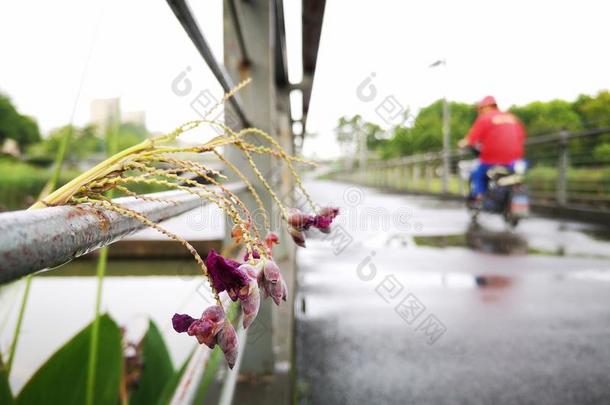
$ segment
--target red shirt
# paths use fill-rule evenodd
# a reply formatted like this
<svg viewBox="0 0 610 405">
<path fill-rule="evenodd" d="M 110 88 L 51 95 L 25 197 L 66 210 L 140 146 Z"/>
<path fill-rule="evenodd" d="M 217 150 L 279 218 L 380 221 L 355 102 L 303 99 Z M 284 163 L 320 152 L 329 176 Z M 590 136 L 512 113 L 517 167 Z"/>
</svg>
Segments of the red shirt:
<svg viewBox="0 0 610 405">
<path fill-rule="evenodd" d="M 485 114 L 479 116 L 475 121 L 467 136 L 469 146 L 480 145 L 480 159 L 482 163 L 495 164 L 509 164 L 516 160 L 523 158 L 524 150 L 523 146 L 526 136 L 525 128 L 519 119 L 511 113 L 506 113 L 498 110 L 494 110 Z"/>
</svg>

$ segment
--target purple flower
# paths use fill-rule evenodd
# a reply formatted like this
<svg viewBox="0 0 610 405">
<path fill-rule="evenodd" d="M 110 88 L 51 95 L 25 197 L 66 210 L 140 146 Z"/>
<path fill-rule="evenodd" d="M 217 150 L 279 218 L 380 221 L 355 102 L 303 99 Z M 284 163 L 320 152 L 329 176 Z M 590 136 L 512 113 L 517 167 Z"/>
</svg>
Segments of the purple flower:
<svg viewBox="0 0 610 405">
<path fill-rule="evenodd" d="M 237 261 L 225 258 L 218 254 L 213 250 L 211 250 L 208 255 L 205 261 L 212 283 L 213 289 L 218 293 L 226 290 L 232 300 L 236 301 L 239 291 L 244 287 L 248 285 L 249 281 L 248 275 L 244 271 L 239 269 L 241 264 Z"/>
<path fill-rule="evenodd" d="M 225 317 L 224 311 L 221 306 L 216 305 L 208 308 L 203 312 L 200 319 L 194 319 L 187 315 L 183 315 L 175 314 L 172 320 L 175 330 L 180 333 L 186 332 L 190 336 L 195 336 L 200 344 L 206 344 L 209 348 L 214 348 L 216 341 L 216 336 L 222 327 Z M 188 323 L 189 324 L 185 331 L 184 326 Z"/>
<path fill-rule="evenodd" d="M 290 226 L 299 231 L 303 231 L 309 229 L 313 223 L 314 217 L 308 214 L 306 214 L 295 208 L 288 209 L 288 214 L 287 221 Z"/>
<path fill-rule="evenodd" d="M 330 233 L 330 226 L 335 217 L 339 214 L 339 208 L 331 207 L 325 207 L 320 209 L 320 213 L 313 218 L 312 225 L 324 233 Z"/>
<path fill-rule="evenodd" d="M 188 315 L 182 314 L 177 314 L 176 312 L 172 318 L 172 322 L 174 330 L 175 330 L 179 333 L 181 333 L 186 332 L 191 324 L 196 320 Z"/>
<path fill-rule="evenodd" d="M 316 215 L 314 219 L 314 221 L 313 225 L 318 228 L 324 228 L 329 227 L 333 220 L 333 218 L 329 216 L 326 216 Z"/>
<path fill-rule="evenodd" d="M 228 320 L 224 322 L 222 329 L 218 332 L 217 341 L 219 346 L 223 352 L 226 360 L 230 369 L 232 369 L 236 363 L 238 352 L 238 344 L 237 335 L 235 330 L 231 323 Z"/>
<path fill-rule="evenodd" d="M 319 212 L 319 216 L 329 217 L 333 219 L 338 215 L 340 211 L 338 207 L 322 207 Z"/>
<path fill-rule="evenodd" d="M 223 307 L 216 305 L 207 308 L 202 314 L 200 319 L 194 319 L 187 315 L 175 314 L 172 319 L 174 328 L 177 332 L 181 333 L 186 331 L 189 336 L 195 336 L 199 343 L 208 346 L 211 350 L 218 344 L 224 354 L 230 369 L 234 366 L 237 358 L 238 348 L 237 336 L 234 328 L 226 317 Z M 187 323 L 189 324 L 186 330 L 184 328 Z"/>
<path fill-rule="evenodd" d="M 271 260 L 268 260 L 264 262 L 262 271 L 259 272 L 258 279 L 259 288 L 263 289 L 263 294 L 265 298 L 271 296 L 276 305 L 279 305 L 281 300 L 286 301 L 287 295 L 287 286 L 280 272 L 279 268 L 275 262 Z"/>
</svg>

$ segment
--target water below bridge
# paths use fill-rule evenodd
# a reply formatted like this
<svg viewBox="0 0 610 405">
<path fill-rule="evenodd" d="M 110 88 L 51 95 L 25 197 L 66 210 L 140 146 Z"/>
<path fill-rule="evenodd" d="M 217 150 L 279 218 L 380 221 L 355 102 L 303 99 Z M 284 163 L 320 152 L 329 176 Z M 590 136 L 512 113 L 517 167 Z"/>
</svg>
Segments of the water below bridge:
<svg viewBox="0 0 610 405">
<path fill-rule="evenodd" d="M 469 218 L 460 204 L 419 197 L 382 193 L 368 188 L 333 182 L 316 182 L 309 185 L 315 201 L 340 205 L 342 214 L 332 236 L 310 235 L 307 248 L 298 251 L 299 274 L 297 304 L 297 388 L 301 404 L 573 404 L 610 403 L 610 241 L 605 230 L 597 227 L 534 217 L 522 222 L 514 233 L 506 230 L 498 218 L 483 218 L 482 229 L 468 229 Z"/>
</svg>

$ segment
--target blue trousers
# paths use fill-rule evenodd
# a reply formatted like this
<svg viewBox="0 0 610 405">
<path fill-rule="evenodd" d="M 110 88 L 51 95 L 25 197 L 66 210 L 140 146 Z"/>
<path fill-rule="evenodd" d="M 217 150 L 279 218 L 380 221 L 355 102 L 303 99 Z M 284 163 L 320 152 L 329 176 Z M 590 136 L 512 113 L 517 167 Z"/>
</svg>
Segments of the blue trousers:
<svg viewBox="0 0 610 405">
<path fill-rule="evenodd" d="M 487 191 L 488 183 L 487 171 L 492 167 L 498 165 L 484 163 L 480 163 L 472 172 L 470 176 L 471 184 L 471 189 L 470 193 L 471 197 L 475 197 L 482 194 Z M 504 166 L 512 169 L 513 163 Z"/>
</svg>

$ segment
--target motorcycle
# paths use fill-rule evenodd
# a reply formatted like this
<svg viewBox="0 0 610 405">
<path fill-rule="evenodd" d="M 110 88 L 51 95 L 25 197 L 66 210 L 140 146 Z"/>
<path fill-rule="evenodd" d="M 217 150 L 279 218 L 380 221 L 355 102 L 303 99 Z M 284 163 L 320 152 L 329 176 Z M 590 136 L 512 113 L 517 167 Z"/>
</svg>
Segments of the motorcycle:
<svg viewBox="0 0 610 405">
<path fill-rule="evenodd" d="M 511 168 L 501 165 L 493 166 L 487 170 L 488 184 L 487 191 L 484 193 L 481 201 L 477 201 L 469 200 L 467 206 L 469 210 L 471 218 L 473 224 L 477 224 L 479 214 L 483 212 L 502 215 L 505 222 L 510 228 L 515 228 L 521 220 L 529 215 L 529 198 L 526 185 L 524 183 L 524 176 L 527 165 L 525 161 L 518 161 L 513 164 Z M 479 164 L 478 158 L 473 160 L 461 161 L 458 164 L 461 176 L 471 184 L 470 175 L 475 167 Z"/>
</svg>

